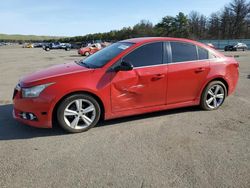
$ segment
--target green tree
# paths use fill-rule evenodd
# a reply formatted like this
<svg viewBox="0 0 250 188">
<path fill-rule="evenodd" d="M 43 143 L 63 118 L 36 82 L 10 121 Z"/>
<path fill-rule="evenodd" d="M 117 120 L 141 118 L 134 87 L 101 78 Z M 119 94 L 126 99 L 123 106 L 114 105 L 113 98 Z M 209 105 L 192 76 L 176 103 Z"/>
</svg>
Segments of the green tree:
<svg viewBox="0 0 250 188">
<path fill-rule="evenodd" d="M 168 36 L 173 36 L 174 34 L 175 29 L 174 28 L 175 22 L 175 18 L 171 16 L 166 16 L 162 18 L 161 22 L 158 23 L 155 27 L 157 35 L 161 36 L 170 37 Z"/>
<path fill-rule="evenodd" d="M 147 20 L 141 20 L 140 23 L 137 24 L 133 27 L 132 32 L 134 37 L 148 37 L 153 36 L 155 35 L 154 28 L 153 24 Z"/>
<path fill-rule="evenodd" d="M 185 38 L 189 37 L 189 31 L 188 22 L 188 18 L 184 13 L 180 12 L 176 17 L 175 19 L 174 26 L 175 33 L 175 37 L 180 37 Z"/>
</svg>

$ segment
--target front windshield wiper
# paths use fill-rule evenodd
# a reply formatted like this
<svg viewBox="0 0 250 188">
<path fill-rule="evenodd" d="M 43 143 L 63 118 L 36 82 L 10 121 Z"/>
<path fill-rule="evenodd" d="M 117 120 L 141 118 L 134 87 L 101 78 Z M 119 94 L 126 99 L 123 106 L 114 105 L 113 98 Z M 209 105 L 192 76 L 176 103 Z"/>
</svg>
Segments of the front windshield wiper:
<svg viewBox="0 0 250 188">
<path fill-rule="evenodd" d="M 93 68 L 91 67 L 86 63 L 82 61 L 79 63 L 87 68 Z"/>
<path fill-rule="evenodd" d="M 82 65 L 87 68 L 93 68 L 89 66 L 90 65 L 86 63 L 81 60 L 80 61 L 76 61 L 74 62 L 80 65 Z"/>
</svg>

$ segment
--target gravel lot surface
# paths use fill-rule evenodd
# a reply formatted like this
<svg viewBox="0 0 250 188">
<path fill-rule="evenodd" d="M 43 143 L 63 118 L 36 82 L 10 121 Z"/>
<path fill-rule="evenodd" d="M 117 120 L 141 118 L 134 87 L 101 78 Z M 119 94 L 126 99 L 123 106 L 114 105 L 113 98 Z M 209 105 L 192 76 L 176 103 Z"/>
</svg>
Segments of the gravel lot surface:
<svg viewBox="0 0 250 188">
<path fill-rule="evenodd" d="M 237 59 L 240 63 L 240 78 L 236 92 L 231 96 L 227 98 L 224 104 L 219 110 L 210 112 L 200 110 L 198 107 L 185 108 L 108 121 L 104 122 L 87 132 L 79 134 L 65 134 L 60 128 L 50 129 L 38 129 L 26 126 L 14 121 L 11 114 L 12 109 L 11 100 L 13 89 L 20 77 L 28 73 L 56 64 L 64 63 L 73 60 L 81 59 L 74 50 L 67 52 L 63 50 L 57 50 L 46 52 L 41 49 L 25 49 L 18 47 L 0 47 L 0 187 L 134 187 L 233 187 L 250 187 L 250 52 L 235 52 L 226 54 L 239 55 Z"/>
</svg>

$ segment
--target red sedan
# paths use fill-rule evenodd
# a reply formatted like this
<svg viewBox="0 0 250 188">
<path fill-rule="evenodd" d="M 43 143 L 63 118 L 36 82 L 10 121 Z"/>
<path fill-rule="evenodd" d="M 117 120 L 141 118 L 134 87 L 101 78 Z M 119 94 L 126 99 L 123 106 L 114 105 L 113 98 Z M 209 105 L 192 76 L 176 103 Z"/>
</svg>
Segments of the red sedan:
<svg viewBox="0 0 250 188">
<path fill-rule="evenodd" d="M 63 64 L 41 71 L 35 73 L 25 77 L 19 82 L 15 89 L 13 98 L 14 106 L 13 114 L 16 119 L 26 124 L 37 127 L 51 128 L 53 123 L 57 121 L 61 127 L 70 132 L 80 132 L 85 131 L 95 126 L 101 118 L 108 119 L 188 106 L 200 105 L 203 110 L 214 110 L 219 108 L 223 103 L 226 97 L 234 92 L 238 79 L 238 63 L 233 57 L 226 57 L 222 54 L 204 44 L 185 39 L 169 38 L 138 38 L 118 42 L 96 53 L 82 61 Z"/>
<path fill-rule="evenodd" d="M 101 49 L 101 45 L 97 43 L 98 44 L 94 44 L 84 47 L 83 47 L 78 50 L 78 54 L 83 56 L 87 56 L 91 55 L 95 53 Z"/>
</svg>

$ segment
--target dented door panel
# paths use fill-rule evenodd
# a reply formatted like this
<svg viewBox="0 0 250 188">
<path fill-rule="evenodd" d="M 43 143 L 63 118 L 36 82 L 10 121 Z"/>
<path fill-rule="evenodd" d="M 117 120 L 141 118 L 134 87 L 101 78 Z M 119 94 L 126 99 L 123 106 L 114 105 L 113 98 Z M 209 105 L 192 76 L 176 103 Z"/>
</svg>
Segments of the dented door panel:
<svg viewBox="0 0 250 188">
<path fill-rule="evenodd" d="M 162 105 L 166 103 L 167 74 L 167 65 L 160 65 L 162 66 L 157 66 L 140 68 L 136 68 L 131 71 L 123 71 L 117 72 L 113 79 L 111 83 L 111 99 L 112 111 L 115 112 L 137 108 L 149 107 L 150 106 Z"/>
</svg>

